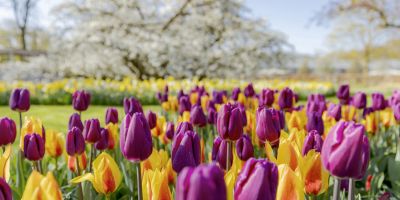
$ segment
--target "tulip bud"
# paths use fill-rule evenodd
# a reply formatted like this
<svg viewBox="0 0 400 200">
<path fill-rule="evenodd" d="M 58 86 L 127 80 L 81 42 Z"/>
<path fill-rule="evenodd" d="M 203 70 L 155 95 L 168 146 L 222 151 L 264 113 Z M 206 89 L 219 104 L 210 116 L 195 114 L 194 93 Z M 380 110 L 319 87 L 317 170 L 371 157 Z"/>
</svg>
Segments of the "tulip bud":
<svg viewBox="0 0 400 200">
<path fill-rule="evenodd" d="M 190 120 L 193 125 L 200 127 L 204 127 L 207 123 L 207 119 L 200 105 L 194 105 L 191 110 L 190 115 Z"/>
<path fill-rule="evenodd" d="M 208 123 L 213 125 L 216 124 L 217 120 L 218 113 L 217 112 L 215 109 L 208 109 L 208 116 L 207 114 Z"/>
<path fill-rule="evenodd" d="M 174 170 L 178 173 L 185 167 L 191 166 L 192 167 L 196 166 L 200 164 L 201 153 L 200 152 L 200 139 L 198 135 L 194 132 L 192 131 L 185 131 L 187 132 L 175 134 L 172 145 L 172 166 Z"/>
<path fill-rule="evenodd" d="M 213 144 L 212 153 L 212 160 L 218 162 L 220 167 L 223 168 L 227 167 L 226 166 L 227 154 L 227 147 L 228 141 L 224 140 L 218 136 L 219 137 L 216 137 Z M 231 158 L 233 157 L 232 151 L 229 152 L 230 159 Z M 230 160 L 229 167 L 230 168 L 232 164 L 232 160 Z"/>
<path fill-rule="evenodd" d="M 217 166 L 214 163 L 209 165 L 202 165 L 195 168 L 190 167 L 183 169 L 178 178 L 176 185 L 176 200 L 205 200 L 203 199 L 212 200 L 221 200 L 227 198 L 227 194 L 223 171 Z"/>
<path fill-rule="evenodd" d="M 124 98 L 123 102 L 124 108 L 124 110 L 125 114 L 129 114 L 132 115 L 137 112 L 143 113 L 142 104 L 141 106 L 140 102 L 133 97 L 129 97 L 131 98 Z"/>
<path fill-rule="evenodd" d="M 13 198 L 12 191 L 10 187 L 5 180 L 6 179 L 0 178 L 0 199 L 5 200 L 12 200 Z"/>
<path fill-rule="evenodd" d="M 306 127 L 308 132 L 313 131 L 311 130 L 315 130 L 321 135 L 323 135 L 324 131 L 324 125 L 323 121 L 322 116 L 315 112 L 312 112 L 312 113 L 308 115 L 308 119 Z"/>
<path fill-rule="evenodd" d="M 73 127 L 73 128 L 69 130 L 67 134 L 66 145 L 66 152 L 67 150 L 68 155 L 73 156 L 82 154 L 85 150 L 85 141 L 82 134 L 80 129 L 76 127 Z"/>
<path fill-rule="evenodd" d="M 177 127 L 174 135 L 177 135 L 181 133 L 184 133 L 189 130 L 192 131 L 194 130 L 192 124 L 188 122 L 180 122 L 182 123 L 178 124 L 178 127 Z"/>
<path fill-rule="evenodd" d="M 339 100 L 341 105 L 345 105 L 349 104 L 350 100 L 350 90 L 349 85 L 341 85 L 338 90 L 336 95 Z"/>
<path fill-rule="evenodd" d="M 283 127 L 281 127 L 281 120 L 283 120 L 279 118 L 283 117 L 283 116 L 279 114 L 279 112 L 272 108 L 264 108 L 260 107 L 257 111 L 256 116 L 256 133 L 259 139 L 264 143 L 267 141 L 273 146 L 278 144 L 280 135 L 280 132 Z"/>
<path fill-rule="evenodd" d="M 252 83 L 250 83 L 245 87 L 244 92 L 245 96 L 248 97 L 253 97 L 255 95 L 255 91 Z"/>
<path fill-rule="evenodd" d="M 181 115 L 186 111 L 190 111 L 191 109 L 191 104 L 189 98 L 190 97 L 185 96 L 181 96 L 183 97 L 179 98 L 179 106 L 178 111 L 179 109 L 179 114 Z"/>
<path fill-rule="evenodd" d="M 308 101 L 307 103 L 306 112 L 308 115 L 312 113 L 312 112 L 316 112 L 320 115 L 322 116 L 323 113 L 326 109 L 326 103 L 323 101 Z"/>
<path fill-rule="evenodd" d="M 105 123 L 107 124 L 111 123 L 116 124 L 118 123 L 118 111 L 117 109 L 113 107 L 108 107 L 110 108 L 107 108 L 105 116 Z"/>
<path fill-rule="evenodd" d="M 72 104 L 74 109 L 81 112 L 87 110 L 88 106 L 89 106 L 91 101 L 91 97 L 90 93 L 87 92 L 83 90 L 80 91 L 78 90 L 74 92 L 72 96 Z"/>
<path fill-rule="evenodd" d="M 310 102 L 315 102 L 313 101 L 318 102 L 325 102 L 325 96 L 323 94 L 319 94 L 318 93 L 314 94 L 310 94 L 308 97 L 307 101 Z"/>
<path fill-rule="evenodd" d="M 226 95 L 226 91 L 222 91 L 218 92 L 219 91 L 213 91 L 212 96 L 213 94 L 213 98 L 212 99 L 215 103 L 220 104 L 224 103 L 224 98 Z"/>
<path fill-rule="evenodd" d="M 29 90 L 25 89 L 21 89 L 17 88 L 12 91 L 9 101 L 9 105 L 12 110 L 20 112 L 25 112 L 29 110 L 30 106 L 30 94 Z"/>
<path fill-rule="evenodd" d="M 400 103 L 396 103 L 398 104 L 394 105 L 392 109 L 393 109 L 394 116 L 396 121 L 399 122 L 400 122 Z"/>
<path fill-rule="evenodd" d="M 174 127 L 174 123 L 172 122 L 167 122 L 166 129 L 166 137 L 170 140 L 172 140 L 174 135 L 175 128 Z"/>
<path fill-rule="evenodd" d="M 96 143 L 99 139 L 100 141 L 100 123 L 98 119 L 90 119 L 85 121 L 85 126 L 83 131 L 83 135 L 85 139 L 85 141 L 92 144 L 92 143 Z"/>
<path fill-rule="evenodd" d="M 334 127 L 332 127 L 322 147 L 321 154 L 324 167 L 334 176 L 342 178 L 349 178 L 360 179 L 364 175 L 368 165 L 370 154 L 369 142 L 365 133 L 365 129 L 363 125 L 352 122 L 339 121 Z"/>
<path fill-rule="evenodd" d="M 120 147 L 121 151 L 125 158 L 132 162 L 139 162 L 147 159 L 151 155 L 152 151 L 152 141 L 151 132 L 147 122 L 143 114 L 143 113 L 138 112 L 132 115 L 126 115 L 121 125 L 120 132 Z"/>
<path fill-rule="evenodd" d="M 254 156 L 254 148 L 250 138 L 246 135 L 244 135 L 237 141 L 236 146 L 236 151 L 238 156 L 241 160 L 246 161 L 250 158 Z"/>
<path fill-rule="evenodd" d="M 316 152 L 321 152 L 322 147 L 323 143 L 323 141 L 321 135 L 315 130 L 313 130 L 309 132 L 304 141 L 304 143 L 302 151 L 302 155 L 305 156 L 311 149 L 315 149 Z"/>
<path fill-rule="evenodd" d="M 81 119 L 80 115 L 77 113 L 75 113 L 71 115 L 69 119 L 68 130 L 70 130 L 74 127 L 76 127 L 82 131 L 83 131 L 84 127 L 82 122 Z"/>
<path fill-rule="evenodd" d="M 217 130 L 219 134 L 222 139 L 236 140 L 240 138 L 240 137 L 243 133 L 243 117 L 239 107 L 228 104 L 224 104 L 220 109 L 217 119 Z"/>
<path fill-rule="evenodd" d="M 86 155 L 87 154 L 83 153 L 82 154 L 74 156 L 68 156 L 68 169 L 72 172 L 76 172 L 76 159 L 78 159 L 79 165 L 79 169 L 82 170 L 86 169 L 87 165 L 87 160 Z"/>
<path fill-rule="evenodd" d="M 43 138 L 38 134 L 35 133 L 31 134 L 25 135 L 24 140 L 24 155 L 28 160 L 33 161 L 41 160 L 43 158 L 45 151 L 45 146 Z"/>
<path fill-rule="evenodd" d="M 48 155 L 55 158 L 61 156 L 63 152 L 64 148 L 64 134 L 60 132 L 56 132 L 51 130 L 47 132 L 47 139 L 45 142 L 45 148 Z"/>
<path fill-rule="evenodd" d="M 278 103 L 280 107 L 281 110 L 290 111 L 291 111 L 293 107 L 294 95 L 293 91 L 289 88 L 288 89 L 287 87 L 280 91 L 280 93 L 278 99 Z"/>
<path fill-rule="evenodd" d="M 274 91 L 270 89 L 263 89 L 260 95 L 259 100 L 259 105 L 262 106 L 271 107 L 274 102 Z"/>
<path fill-rule="evenodd" d="M 333 118 L 337 121 L 339 121 L 341 118 L 341 105 L 339 104 L 330 104 L 330 105 L 327 111 L 327 115 Z"/>
<path fill-rule="evenodd" d="M 12 119 L 5 117 L 0 119 L 0 146 L 11 144 L 15 141 L 16 137 L 16 127 L 15 123 Z"/>
<path fill-rule="evenodd" d="M 100 139 L 101 140 L 99 140 L 95 143 L 95 147 L 96 149 L 102 151 L 100 150 L 104 150 L 108 148 L 109 134 L 108 130 L 103 128 L 101 128 Z"/>
<path fill-rule="evenodd" d="M 353 97 L 353 101 L 352 102 L 353 106 L 357 108 L 358 109 L 364 109 L 366 107 L 367 103 L 367 98 L 365 93 L 361 92 L 357 92 Z"/>
<path fill-rule="evenodd" d="M 238 99 L 238 97 L 241 92 L 240 88 L 235 88 L 232 90 L 231 99 L 233 99 L 235 101 L 239 100 Z"/>
<path fill-rule="evenodd" d="M 43 199 L 62 200 L 62 195 L 61 190 L 56 180 L 51 171 L 47 172 L 46 176 L 44 176 L 38 172 L 39 171 L 34 170 L 29 177 L 26 184 L 24 192 L 23 192 L 21 200 L 39 199 Z"/>
<path fill-rule="evenodd" d="M 385 101 L 384 95 L 381 93 L 372 93 L 372 108 L 375 110 L 381 110 L 385 109 L 386 106 Z"/>
<path fill-rule="evenodd" d="M 236 181 L 234 192 L 234 199 L 237 200 L 263 199 L 271 200 L 275 200 L 276 198 L 278 183 L 278 170 L 277 166 L 273 163 L 263 159 L 257 159 L 251 158 L 247 160 Z"/>
<path fill-rule="evenodd" d="M 157 116 L 154 112 L 150 111 L 147 114 L 146 118 L 149 125 L 149 128 L 152 129 L 156 127 L 157 123 Z"/>
</svg>

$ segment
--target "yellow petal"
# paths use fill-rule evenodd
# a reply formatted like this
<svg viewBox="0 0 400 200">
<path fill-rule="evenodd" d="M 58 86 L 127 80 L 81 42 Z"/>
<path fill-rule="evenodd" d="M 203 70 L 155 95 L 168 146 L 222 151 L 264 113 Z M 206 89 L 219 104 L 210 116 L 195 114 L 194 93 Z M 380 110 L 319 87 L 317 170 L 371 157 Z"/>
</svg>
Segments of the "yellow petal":
<svg viewBox="0 0 400 200">
<path fill-rule="evenodd" d="M 21 200 L 39 199 L 41 194 L 40 193 L 39 185 L 43 177 L 40 173 L 35 170 L 34 170 L 29 177 L 26 184 L 25 189 L 22 196 Z"/>
<path fill-rule="evenodd" d="M 301 170 L 302 178 L 304 181 L 304 189 L 307 194 L 318 195 L 325 192 L 328 188 L 329 184 L 328 180 L 329 178 L 329 173 L 322 167 L 322 163 L 320 153 L 319 153 L 314 150 L 310 150 L 307 154 L 303 159 L 303 163 L 301 166 Z"/>
<path fill-rule="evenodd" d="M 279 180 L 276 199 L 289 200 L 304 200 L 303 184 L 301 180 L 301 177 L 291 169 L 288 165 L 284 164 L 278 166 L 279 174 Z"/>
</svg>

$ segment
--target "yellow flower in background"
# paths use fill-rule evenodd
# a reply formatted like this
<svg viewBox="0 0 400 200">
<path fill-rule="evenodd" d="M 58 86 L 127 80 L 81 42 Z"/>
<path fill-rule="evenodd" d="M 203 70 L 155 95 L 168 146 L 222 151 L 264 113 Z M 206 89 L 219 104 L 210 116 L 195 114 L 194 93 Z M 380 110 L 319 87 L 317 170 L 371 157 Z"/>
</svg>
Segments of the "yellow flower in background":
<svg viewBox="0 0 400 200">
<path fill-rule="evenodd" d="M 232 165 L 228 172 L 225 174 L 224 178 L 227 189 L 227 191 L 231 191 L 232 192 L 227 192 L 227 200 L 232 200 L 234 199 L 233 196 L 234 187 L 236 182 L 237 177 L 241 170 L 243 165 L 242 161 L 239 159 L 236 153 L 233 153 L 233 158 Z"/>
<path fill-rule="evenodd" d="M 378 129 L 378 118 L 377 120 L 376 115 L 375 113 L 371 113 L 367 115 L 366 116 L 364 121 L 363 121 L 367 132 L 374 134 L 375 134 Z"/>
<path fill-rule="evenodd" d="M 20 149 L 23 150 L 24 148 L 24 139 L 25 135 L 30 134 L 36 133 L 43 137 L 44 129 L 42 123 L 42 122 L 40 119 L 32 117 L 25 117 L 25 121 L 23 125 L 21 130 L 20 141 Z"/>
<path fill-rule="evenodd" d="M 331 128 L 336 124 L 336 120 L 334 118 L 327 115 L 327 111 L 325 111 L 322 116 L 322 117 L 324 124 L 324 133 L 323 138 L 325 139 Z"/>
<path fill-rule="evenodd" d="M 281 136 L 285 134 L 281 134 L 280 145 L 279 143 L 277 162 L 279 164 L 287 164 L 292 170 L 296 170 L 301 163 L 301 155 L 300 150 L 295 141 L 290 140 L 289 138 L 285 139 L 285 138 Z"/>
<path fill-rule="evenodd" d="M 118 166 L 114 160 L 110 155 L 103 151 L 93 162 L 93 173 L 87 173 L 81 176 L 75 178 L 70 181 L 72 183 L 79 183 L 85 181 L 90 181 L 97 192 L 106 195 L 113 193 L 119 186 L 121 182 L 122 178 L 121 173 Z"/>
<path fill-rule="evenodd" d="M 161 115 L 157 115 L 157 118 L 156 125 L 151 131 L 152 135 L 155 137 L 157 137 L 161 135 L 165 132 L 166 121 L 165 117 Z M 190 117 L 190 114 L 189 115 Z"/>
<path fill-rule="evenodd" d="M 346 121 L 350 121 L 354 119 L 355 118 L 357 109 L 354 106 L 344 105 L 342 107 L 342 119 Z"/>
<path fill-rule="evenodd" d="M 305 112 L 293 111 L 290 115 L 290 113 L 285 114 L 290 116 L 286 119 L 288 119 L 288 123 L 287 125 L 289 130 L 298 129 L 296 130 L 301 130 L 305 129 L 306 122 L 307 118 Z"/>
<path fill-rule="evenodd" d="M 105 129 L 107 129 L 109 134 L 108 147 L 108 149 L 113 149 L 118 146 L 119 141 L 118 124 L 110 123 L 106 125 Z"/>
<path fill-rule="evenodd" d="M 61 156 L 64 150 L 65 143 L 64 134 L 60 132 L 56 132 L 52 130 L 48 130 L 50 131 L 47 131 L 46 136 L 45 146 L 47 154 L 48 154 L 52 157 L 57 157 Z"/>
<path fill-rule="evenodd" d="M 293 171 L 289 165 L 283 164 L 278 166 L 279 174 L 279 180 L 276 199 L 283 200 L 303 200 L 304 198 L 304 191 L 303 193 L 304 187 L 303 182 L 302 182 L 300 173 L 297 171 L 298 172 Z"/>
<path fill-rule="evenodd" d="M 268 143 L 270 142 L 266 142 L 265 144 L 265 148 L 266 156 L 268 160 L 274 163 L 278 163 L 277 162 L 276 156 L 275 156 L 272 148 L 270 144 Z"/>
<path fill-rule="evenodd" d="M 178 119 L 178 124 L 182 122 L 190 122 L 190 112 L 188 111 L 184 111 L 182 114 L 182 116 L 179 116 Z"/>
<path fill-rule="evenodd" d="M 8 181 L 10 177 L 10 158 L 12 149 L 12 145 L 10 144 L 5 147 L 5 151 L 2 154 L 0 158 L 0 177 L 1 177 Z"/>
<path fill-rule="evenodd" d="M 166 171 L 167 170 L 154 169 L 156 170 L 145 170 L 143 175 L 142 184 L 143 199 L 146 200 L 168 200 L 172 199 L 172 195 L 168 185 L 168 175 Z"/>
<path fill-rule="evenodd" d="M 157 149 L 153 148 L 152 154 L 148 157 L 145 161 L 141 162 L 142 168 L 142 174 L 144 170 L 149 170 L 162 169 L 166 168 L 167 164 L 169 159 L 168 154 L 165 150 L 161 149 L 158 152 Z"/>
<path fill-rule="evenodd" d="M 251 112 L 247 110 L 246 109 L 246 114 L 247 122 L 246 126 L 244 128 L 244 132 L 247 133 L 248 133 L 255 136 L 257 134 L 252 134 L 255 133 L 255 122 L 256 124 L 255 118 L 256 116 L 255 112 Z"/>
<path fill-rule="evenodd" d="M 243 93 L 239 93 L 237 102 L 243 105 L 246 105 L 246 98 L 244 94 Z"/>
<path fill-rule="evenodd" d="M 52 173 L 53 172 L 48 172 L 46 176 L 44 176 L 35 170 L 33 170 L 27 181 L 26 186 L 21 199 L 24 200 L 61 200 L 62 198 L 62 194 L 59 186 L 57 182 Z"/>
<path fill-rule="evenodd" d="M 388 127 L 396 124 L 396 121 L 394 117 L 393 110 L 391 108 L 387 108 L 387 109 L 380 111 L 377 112 L 377 115 L 379 115 L 379 120 L 381 124 L 385 127 Z"/>
<path fill-rule="evenodd" d="M 210 100 L 210 97 L 207 95 L 203 95 L 201 98 L 201 106 L 204 112 L 207 111 L 207 105 Z"/>
<path fill-rule="evenodd" d="M 296 129 L 292 130 L 294 131 L 290 131 L 290 135 L 287 135 L 286 132 L 282 131 L 283 135 L 282 133 L 283 138 L 282 136 L 283 139 L 287 138 L 290 141 L 295 143 L 297 149 L 301 152 L 302 149 L 304 144 L 304 141 L 306 137 L 308 132 L 305 130 L 304 129 L 299 131 Z"/>
<path fill-rule="evenodd" d="M 328 189 L 329 185 L 329 175 L 328 171 L 326 171 L 322 165 L 321 155 L 313 149 L 307 153 L 303 159 L 303 163 L 300 167 L 301 171 L 302 179 L 304 183 L 304 190 L 307 194 L 312 195 L 318 195 L 323 193 Z"/>
<path fill-rule="evenodd" d="M 197 103 L 199 96 L 200 95 L 196 92 L 192 92 L 194 93 L 191 93 L 189 98 L 190 98 L 191 105 L 193 105 Z"/>
</svg>

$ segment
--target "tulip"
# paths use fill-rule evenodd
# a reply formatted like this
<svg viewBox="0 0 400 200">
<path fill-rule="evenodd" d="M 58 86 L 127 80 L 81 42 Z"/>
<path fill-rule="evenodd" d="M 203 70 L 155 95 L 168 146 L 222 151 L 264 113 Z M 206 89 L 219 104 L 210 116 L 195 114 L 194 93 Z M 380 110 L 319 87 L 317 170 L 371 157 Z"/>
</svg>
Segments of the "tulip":
<svg viewBox="0 0 400 200">
<path fill-rule="evenodd" d="M 254 148 L 250 138 L 246 135 L 244 135 L 237 141 L 236 146 L 236 151 L 238 156 L 242 161 L 246 161 L 250 158 L 254 156 Z"/>
<path fill-rule="evenodd" d="M 101 151 L 107 149 L 108 147 L 109 137 L 109 133 L 107 129 L 101 128 L 101 131 L 100 136 L 101 134 L 100 140 L 99 140 L 95 143 L 95 147 L 96 149 Z"/>
<path fill-rule="evenodd" d="M 17 88 L 12 91 L 9 101 L 9 105 L 12 110 L 19 112 L 25 112 L 29 110 L 30 106 L 30 92 L 28 91 L 30 90 Z"/>
<path fill-rule="evenodd" d="M 75 113 L 71 115 L 69 119 L 68 130 L 70 130 L 74 127 L 76 127 L 82 131 L 83 131 L 84 127 L 82 122 L 81 119 L 80 115 L 77 113 Z"/>
<path fill-rule="evenodd" d="M 122 178 L 121 173 L 119 169 L 117 164 L 111 156 L 105 152 L 103 152 L 93 161 L 93 173 L 88 173 L 77 177 L 71 180 L 71 183 L 80 183 L 84 181 L 90 181 L 97 192 L 103 194 L 107 196 L 114 192 L 119 186 L 121 182 Z"/>
<path fill-rule="evenodd" d="M 168 161 L 170 160 L 166 151 L 162 149 L 158 150 L 154 148 L 153 149 L 152 154 L 150 155 L 148 159 L 147 159 L 141 163 L 142 167 L 142 172 L 146 171 L 147 170 L 153 170 L 160 169 L 158 170 L 166 169 L 167 167 Z"/>
<path fill-rule="evenodd" d="M 217 136 L 214 141 L 213 143 L 212 154 L 212 160 L 218 162 L 220 167 L 223 168 L 227 166 L 227 145 L 228 141 L 224 140 L 218 136 Z M 232 164 L 232 160 L 229 160 L 228 169 Z M 230 158 L 232 158 L 232 151 L 230 151 L 229 154 Z"/>
<path fill-rule="evenodd" d="M 21 129 L 20 142 L 20 149 L 23 150 L 24 148 L 24 138 L 26 135 L 35 133 L 40 135 L 45 142 L 46 137 L 45 136 L 45 130 L 40 119 L 31 117 L 29 118 L 25 117 L 25 122 Z"/>
<path fill-rule="evenodd" d="M 365 129 L 363 125 L 352 122 L 347 122 L 341 121 L 333 127 L 331 129 L 322 147 L 321 154 L 324 167 L 334 176 L 342 178 L 346 178 L 359 179 L 363 177 L 368 165 L 370 153 L 370 149 L 368 139 L 365 133 Z"/>
<path fill-rule="evenodd" d="M 118 111 L 117 109 L 113 107 L 108 107 L 110 108 L 107 108 L 105 116 L 105 123 L 107 124 L 111 123 L 116 124 L 118 123 Z"/>
<path fill-rule="evenodd" d="M 0 177 L 6 179 L 4 180 L 9 180 L 10 176 L 10 160 L 12 149 L 12 145 L 8 145 L 4 147 L 2 155 L 0 157 Z"/>
<path fill-rule="evenodd" d="M 319 114 L 320 115 L 324 114 L 323 113 L 326 109 L 326 103 L 322 101 L 321 102 L 313 101 L 308 101 L 307 104 L 307 108 L 306 106 L 307 111 L 306 111 L 308 115 L 312 113 L 313 112 L 315 112 Z"/>
<path fill-rule="evenodd" d="M 303 135 L 301 131 L 292 133 L 289 137 L 287 134 L 283 132 L 280 143 L 279 144 L 277 160 L 278 165 L 279 164 L 284 164 L 288 165 L 294 172 L 298 168 L 301 163 L 301 153 L 302 147 L 300 146 L 304 140 L 297 136 Z M 301 143 L 300 145 L 298 144 Z"/>
<path fill-rule="evenodd" d="M 399 103 L 395 105 L 394 105 L 392 109 L 393 109 L 394 116 L 396 121 L 399 122 L 400 122 L 400 103 Z"/>
<path fill-rule="evenodd" d="M 296 173 L 287 165 L 283 164 L 278 166 L 279 174 L 279 180 L 276 199 L 291 199 L 304 200 L 304 194 L 303 189 L 304 187 L 300 174 Z"/>
<path fill-rule="evenodd" d="M 80 112 L 87 110 L 89 105 L 90 105 L 91 99 L 91 94 L 83 90 L 80 91 L 78 90 L 74 92 L 72 96 L 72 104 L 74 109 Z"/>
<path fill-rule="evenodd" d="M 302 154 L 303 156 L 307 155 L 308 152 L 313 149 L 317 152 L 321 152 L 322 147 L 323 143 L 323 141 L 321 135 L 315 130 L 313 130 L 309 132 L 304 141 L 303 149 L 302 150 Z"/>
<path fill-rule="evenodd" d="M 352 102 L 353 106 L 357 108 L 358 109 L 364 109 L 366 107 L 367 103 L 367 98 L 365 93 L 361 92 L 357 92 L 353 97 L 353 101 Z"/>
<path fill-rule="evenodd" d="M 7 183 L 5 179 L 1 178 L 0 179 L 0 199 L 5 200 L 12 200 L 13 198 L 12 191 L 10 187 Z"/>
<path fill-rule="evenodd" d="M 252 83 L 250 83 L 245 87 L 244 92 L 245 96 L 248 97 L 253 97 L 255 95 L 255 91 Z"/>
<path fill-rule="evenodd" d="M 14 142 L 16 138 L 16 127 L 15 123 L 12 119 L 5 117 L 0 119 L 0 146 L 3 146 L 14 143 Z"/>
<path fill-rule="evenodd" d="M 76 164 L 78 164 L 79 167 L 79 171 L 78 174 L 80 174 L 80 171 L 85 170 L 87 166 L 87 158 L 85 153 L 81 153 L 83 154 L 78 154 L 75 156 L 68 156 L 68 169 L 73 172 L 77 172 Z M 77 162 L 76 158 L 77 160 L 78 158 L 78 163 Z"/>
<path fill-rule="evenodd" d="M 182 133 L 182 134 L 189 130 L 192 131 L 194 130 L 192 124 L 188 122 L 182 122 L 178 124 L 178 127 L 177 127 L 174 135 L 178 135 L 178 134 Z"/>
<path fill-rule="evenodd" d="M 24 191 L 21 200 L 42 199 L 62 200 L 62 195 L 61 190 L 57 182 L 57 181 L 53 175 L 52 172 L 48 172 L 46 176 L 41 175 L 40 173 L 35 170 L 34 170 L 29 177 Z"/>
<path fill-rule="evenodd" d="M 191 109 L 191 104 L 189 98 L 190 97 L 185 96 L 181 96 L 183 97 L 179 98 L 179 114 L 181 115 L 186 111 L 190 111 Z"/>
<path fill-rule="evenodd" d="M 341 105 L 345 105 L 349 104 L 350 100 L 350 89 L 349 85 L 341 85 L 338 90 L 336 94 L 336 95 L 339 100 Z"/>
<path fill-rule="evenodd" d="M 45 143 L 45 148 L 47 153 L 52 157 L 56 158 L 62 155 L 64 148 L 64 134 L 60 132 L 50 131 L 48 131 L 47 135 L 47 139 Z"/>
<path fill-rule="evenodd" d="M 250 158 L 245 164 L 237 179 L 235 186 L 234 192 L 234 196 L 235 200 L 254 200 L 259 199 L 272 200 L 279 199 L 276 198 L 278 183 L 278 170 L 277 166 L 273 163 L 266 160 Z"/>
<path fill-rule="evenodd" d="M 110 149 L 110 150 L 115 148 L 115 145 L 119 144 L 116 142 L 119 140 L 118 135 L 118 124 L 108 123 L 110 124 L 106 125 L 105 129 L 107 129 L 108 133 L 108 147 L 106 148 Z"/>
<path fill-rule="evenodd" d="M 319 94 L 318 93 L 314 94 L 310 94 L 308 97 L 307 101 L 310 102 L 315 102 L 313 101 L 318 102 L 325 102 L 325 96 L 323 94 Z"/>
<path fill-rule="evenodd" d="M 239 100 L 238 99 L 238 97 L 241 92 L 240 88 L 235 88 L 232 90 L 231 99 L 233 99 L 235 101 Z"/>
<path fill-rule="evenodd" d="M 198 135 L 194 132 L 192 131 L 185 131 L 187 132 L 175 134 L 172 145 L 172 166 L 174 170 L 178 173 L 185 167 L 189 166 L 192 167 L 196 166 L 200 164 L 201 153 L 200 152 L 200 139 Z"/>
<path fill-rule="evenodd" d="M 214 164 L 208 165 L 202 165 L 195 168 L 190 167 L 183 169 L 181 173 L 179 174 L 176 186 L 176 200 L 201 200 L 205 199 L 210 200 L 215 200 L 226 199 L 227 195 L 226 186 L 224 180 L 224 175 L 222 170 Z"/>
<path fill-rule="evenodd" d="M 45 145 L 43 139 L 39 134 L 34 133 L 32 134 L 26 135 L 24 138 L 24 157 L 31 161 L 37 161 L 42 159 L 44 155 L 45 151 Z"/>
<path fill-rule="evenodd" d="M 168 186 L 168 175 L 166 170 L 162 170 L 157 169 L 153 170 L 146 170 L 143 175 L 142 189 L 143 188 L 144 188 L 143 193 L 144 200 L 156 200 L 160 199 L 165 200 L 170 200 L 172 199 L 172 195 Z"/>
<path fill-rule="evenodd" d="M 194 125 L 200 127 L 204 127 L 207 123 L 207 118 L 204 113 L 200 105 L 194 105 L 191 110 L 190 115 L 190 122 Z"/>
<path fill-rule="evenodd" d="M 123 102 L 124 108 L 125 115 L 126 114 L 130 113 L 128 114 L 132 115 L 137 112 L 143 113 L 143 109 L 142 106 L 139 101 L 134 98 L 135 97 L 131 97 L 129 98 L 124 98 Z"/>
<path fill-rule="evenodd" d="M 149 125 L 149 128 L 152 129 L 156 127 L 157 123 L 157 116 L 154 112 L 150 111 L 149 111 L 146 116 L 147 121 Z"/>
<path fill-rule="evenodd" d="M 274 91 L 270 89 L 263 89 L 261 92 L 259 99 L 259 105 L 262 106 L 271 107 L 274 102 Z"/>
<path fill-rule="evenodd" d="M 68 131 L 67 135 L 66 144 L 66 150 L 69 156 L 81 155 L 85 150 L 85 142 L 82 134 L 79 128 L 75 127 L 72 128 L 72 129 Z"/>
<path fill-rule="evenodd" d="M 294 95 L 293 91 L 289 88 L 286 87 L 281 91 L 278 99 L 278 103 L 280 107 L 281 110 L 290 111 L 291 111 L 293 107 Z"/>
<path fill-rule="evenodd" d="M 303 160 L 301 168 L 302 179 L 304 184 L 304 189 L 307 195 L 318 195 L 323 193 L 328 189 L 329 185 L 329 174 L 322 166 L 321 158 L 320 153 L 318 153 L 313 149 L 306 154 Z"/>
<path fill-rule="evenodd" d="M 100 123 L 98 119 L 90 119 L 85 121 L 85 128 L 84 126 L 83 134 L 85 141 L 91 144 L 96 143 L 99 139 L 100 141 Z"/>
<path fill-rule="evenodd" d="M 323 135 L 324 131 L 324 124 L 322 118 L 322 116 L 315 112 L 312 113 L 308 115 L 307 127 L 307 131 L 311 132 L 309 131 L 315 130 L 321 135 Z"/>
<path fill-rule="evenodd" d="M 263 108 L 259 107 L 257 111 L 256 116 L 256 133 L 259 139 L 264 143 L 267 141 L 273 146 L 278 144 L 280 135 L 280 132 L 283 127 L 281 127 L 281 121 L 283 117 L 279 114 L 279 112 L 272 108 Z"/>
<path fill-rule="evenodd" d="M 218 104 L 223 104 L 226 99 L 226 92 L 225 90 L 223 91 L 213 91 L 212 95 L 213 99 L 212 97 L 213 102 L 214 102 Z"/>
<path fill-rule="evenodd" d="M 174 127 L 174 123 L 172 122 L 167 122 L 166 129 L 166 135 L 169 140 L 172 140 L 174 136 L 175 129 Z"/>
<path fill-rule="evenodd" d="M 217 119 L 218 115 L 217 111 L 214 109 L 208 109 L 208 116 L 207 114 L 208 123 L 213 125 L 217 123 Z"/>
<path fill-rule="evenodd" d="M 303 130 L 305 128 L 306 122 L 307 117 L 306 116 L 304 112 L 298 111 L 293 111 L 290 115 L 288 122 L 288 127 L 289 131 L 291 131 L 295 129 L 299 130 Z"/>
<path fill-rule="evenodd" d="M 386 106 L 385 101 L 384 95 L 381 93 L 372 93 L 372 106 L 373 110 L 377 111 L 378 110 L 384 110 Z"/>
<path fill-rule="evenodd" d="M 239 107 L 231 105 L 232 104 L 224 104 L 220 109 L 217 120 L 217 130 L 221 138 L 227 140 L 232 140 L 234 141 L 240 138 L 240 137 L 243 133 L 243 118 L 242 113 Z"/>
<path fill-rule="evenodd" d="M 339 121 L 341 118 L 341 112 L 342 114 L 341 105 L 339 104 L 330 104 L 330 105 L 327 111 L 327 115 L 333 118 L 337 121 Z"/>
</svg>

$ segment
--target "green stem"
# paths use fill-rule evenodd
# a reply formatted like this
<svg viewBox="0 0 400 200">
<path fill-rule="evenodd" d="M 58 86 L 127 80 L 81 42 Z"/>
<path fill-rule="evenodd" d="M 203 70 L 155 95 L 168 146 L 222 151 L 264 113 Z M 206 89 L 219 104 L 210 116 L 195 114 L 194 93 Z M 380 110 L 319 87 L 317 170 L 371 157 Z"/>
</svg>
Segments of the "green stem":
<svg viewBox="0 0 400 200">
<path fill-rule="evenodd" d="M 141 173 L 141 169 L 140 162 L 137 162 L 136 165 L 137 182 L 138 196 L 138 200 L 142 200 L 143 199 L 142 194 L 142 186 Z"/>
<path fill-rule="evenodd" d="M 56 157 L 55 160 L 55 170 L 53 171 L 57 172 L 58 168 L 58 157 Z"/>
<path fill-rule="evenodd" d="M 18 190 L 21 195 L 24 190 L 25 186 L 24 166 L 23 165 L 23 151 L 20 149 L 18 153 L 17 159 L 16 174 L 16 183 Z M 22 114 L 23 113 L 19 112 L 19 127 L 20 137 L 22 133 Z"/>
<path fill-rule="evenodd" d="M 93 145 L 92 143 L 90 152 L 89 165 L 89 170 L 87 171 L 92 172 L 92 164 L 93 160 L 94 152 L 95 147 L 94 149 L 94 143 Z"/>
<path fill-rule="evenodd" d="M 81 174 L 80 166 L 79 165 L 79 158 L 77 155 L 75 158 L 76 168 L 77 177 L 78 176 L 82 175 Z M 82 200 L 84 199 L 83 196 L 83 192 L 82 185 L 80 182 L 78 185 L 78 199 Z"/>
<path fill-rule="evenodd" d="M 334 177 L 334 189 L 333 196 L 333 200 L 339 200 L 340 192 L 340 180 L 336 177 Z"/>
<path fill-rule="evenodd" d="M 348 200 L 353 200 L 355 199 L 354 192 L 355 186 L 354 188 L 355 184 L 355 180 L 351 178 L 349 180 L 348 196 Z"/>
</svg>

